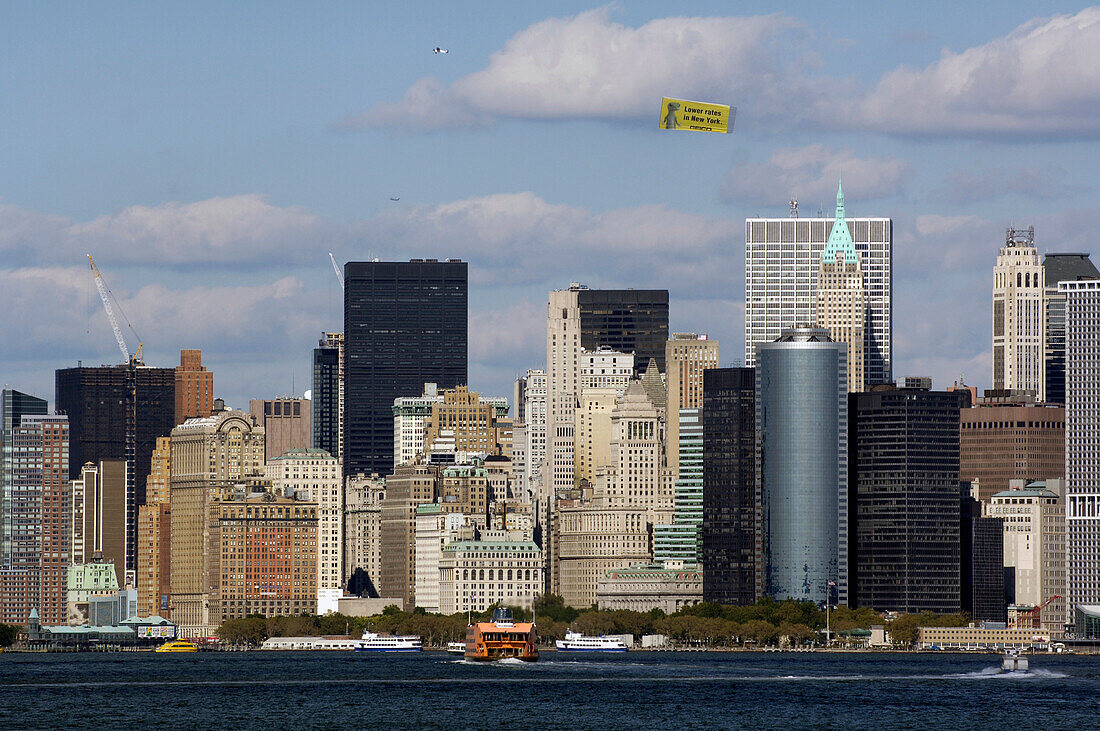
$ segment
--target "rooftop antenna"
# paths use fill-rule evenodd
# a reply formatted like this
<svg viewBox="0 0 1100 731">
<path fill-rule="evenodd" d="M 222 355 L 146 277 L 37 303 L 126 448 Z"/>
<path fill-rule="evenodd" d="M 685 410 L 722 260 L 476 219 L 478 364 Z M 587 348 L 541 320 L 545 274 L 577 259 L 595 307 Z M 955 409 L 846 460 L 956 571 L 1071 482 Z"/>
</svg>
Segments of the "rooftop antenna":
<svg viewBox="0 0 1100 731">
<path fill-rule="evenodd" d="M 798 218 L 798 203 L 796 199 L 791 199 L 789 202 L 789 218 Z"/>
</svg>

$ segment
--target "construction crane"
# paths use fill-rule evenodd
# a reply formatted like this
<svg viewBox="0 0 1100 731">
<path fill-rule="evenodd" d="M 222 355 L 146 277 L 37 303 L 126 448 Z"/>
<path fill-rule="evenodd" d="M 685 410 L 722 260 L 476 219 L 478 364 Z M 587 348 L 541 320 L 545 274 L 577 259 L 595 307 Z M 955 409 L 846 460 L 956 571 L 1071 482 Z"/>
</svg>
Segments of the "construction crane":
<svg viewBox="0 0 1100 731">
<path fill-rule="evenodd" d="M 338 266 L 332 253 L 329 251 L 329 255 L 331 263 L 337 278 L 341 284 L 342 292 L 344 288 L 344 277 Z"/>
<path fill-rule="evenodd" d="M 1063 598 L 1061 595 L 1053 595 L 1040 605 L 1028 611 L 1019 613 L 1014 621 L 1007 626 L 1010 628 L 1039 628 L 1041 625 L 1041 613 L 1043 609 L 1057 599 Z"/>
<path fill-rule="evenodd" d="M 118 346 L 126 363 L 142 363 L 143 345 L 139 340 L 137 349 L 133 357 L 127 346 L 114 312 L 114 308 L 111 301 L 113 297 L 91 255 L 87 254 L 89 264 L 94 276 L 94 281 L 101 299 Z M 119 310 L 131 332 L 133 332 L 133 326 L 119 307 Z"/>
<path fill-rule="evenodd" d="M 113 294 L 106 285 L 92 257 L 88 254 L 88 258 L 96 286 L 119 348 L 124 358 L 126 371 L 125 385 L 127 398 L 124 422 L 124 457 L 126 465 L 125 490 L 125 499 L 128 522 L 124 544 L 126 551 L 126 573 L 128 581 L 135 568 L 132 564 L 136 563 L 136 534 L 129 524 L 129 515 L 137 516 L 137 496 L 135 480 L 136 455 L 137 391 L 137 367 L 143 365 L 143 345 L 119 304 L 118 310 L 138 343 L 135 353 L 131 355 L 115 314 L 115 308 L 112 304 Z"/>
</svg>

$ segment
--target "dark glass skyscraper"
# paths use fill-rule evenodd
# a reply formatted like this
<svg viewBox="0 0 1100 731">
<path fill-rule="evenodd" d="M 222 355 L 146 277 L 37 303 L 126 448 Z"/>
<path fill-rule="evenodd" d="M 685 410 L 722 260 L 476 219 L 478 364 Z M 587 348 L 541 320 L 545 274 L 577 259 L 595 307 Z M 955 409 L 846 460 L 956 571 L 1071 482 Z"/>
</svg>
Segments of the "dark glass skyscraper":
<svg viewBox="0 0 1100 731">
<path fill-rule="evenodd" d="M 634 367 L 635 377 L 640 377 L 645 371 L 651 358 L 655 359 L 659 370 L 665 373 L 665 344 L 668 339 L 669 295 L 667 290 L 639 290 L 627 289 L 617 290 L 579 289 L 578 304 L 580 315 L 581 346 L 590 351 L 603 347 L 617 351 L 635 354 Z"/>
<path fill-rule="evenodd" d="M 126 435 L 129 411 L 128 365 L 57 369 L 55 376 L 55 407 L 58 413 L 68 415 L 70 435 L 69 479 L 78 479 L 84 463 L 115 459 L 126 460 Z M 127 570 L 133 570 L 135 566 L 137 507 L 145 503 L 146 482 L 151 468 L 151 458 L 158 437 L 168 436 L 175 425 L 175 369 L 138 366 L 135 370 L 136 409 L 134 427 L 134 464 L 127 474 Z"/>
<path fill-rule="evenodd" d="M 312 447 L 325 450 L 331 455 L 340 458 L 340 406 L 340 346 L 330 339 L 322 339 L 313 352 L 313 364 L 311 406 Z"/>
<path fill-rule="evenodd" d="M 375 473 L 384 475 L 392 471 L 394 455 L 393 404 L 395 397 L 420 395 L 425 382 L 435 382 L 442 389 L 467 384 L 468 326 L 468 264 L 461 261 L 414 260 L 407 262 L 350 262 L 345 265 L 345 321 L 344 474 Z"/>
<path fill-rule="evenodd" d="M 926 611 L 945 613 L 960 610 L 959 464 L 960 410 L 968 403 L 968 391 L 947 392 L 879 386 L 869 392 L 849 395 L 849 473 L 851 517 L 854 521 L 850 559 L 850 605 L 911 613 Z"/>
<path fill-rule="evenodd" d="M 755 469 L 755 375 L 752 368 L 723 368 L 704 370 L 703 375 L 703 508 L 702 534 L 703 601 L 734 605 L 751 605 L 756 599 L 759 540 L 757 523 L 758 503 Z"/>
</svg>

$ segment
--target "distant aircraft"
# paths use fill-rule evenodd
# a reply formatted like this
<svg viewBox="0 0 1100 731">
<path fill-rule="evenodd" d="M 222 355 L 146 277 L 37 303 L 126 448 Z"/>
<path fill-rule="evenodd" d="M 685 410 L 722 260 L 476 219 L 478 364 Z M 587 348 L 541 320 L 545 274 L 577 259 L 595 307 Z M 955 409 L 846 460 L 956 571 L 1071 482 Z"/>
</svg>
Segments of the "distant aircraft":
<svg viewBox="0 0 1100 731">
<path fill-rule="evenodd" d="M 390 197 L 389 200 L 392 201 L 396 202 L 400 200 L 400 197 Z"/>
<path fill-rule="evenodd" d="M 447 54 L 449 53 L 449 49 L 447 49 L 439 47 L 435 47 L 432 51 L 436 54 Z"/>
</svg>

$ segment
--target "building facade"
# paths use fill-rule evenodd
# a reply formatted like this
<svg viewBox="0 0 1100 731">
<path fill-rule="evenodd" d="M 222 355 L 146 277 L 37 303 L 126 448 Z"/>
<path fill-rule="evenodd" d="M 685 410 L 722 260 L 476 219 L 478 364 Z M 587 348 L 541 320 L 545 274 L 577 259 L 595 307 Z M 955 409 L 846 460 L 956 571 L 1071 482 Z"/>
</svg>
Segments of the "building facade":
<svg viewBox="0 0 1100 731">
<path fill-rule="evenodd" d="M 1100 431 L 1096 426 L 1100 418 L 1100 280 L 1062 281 L 1058 289 L 1066 295 L 1066 425 L 1065 430 L 1067 585 L 1066 600 L 1067 624 L 1075 621 L 1075 608 L 1079 605 L 1100 605 Z"/>
<path fill-rule="evenodd" d="M 678 476 L 675 483 L 673 505 L 673 523 L 656 525 L 654 529 L 654 560 L 658 562 L 676 561 L 695 566 L 701 559 L 701 529 L 703 518 L 703 474 L 704 446 L 702 412 L 697 408 L 681 408 L 678 413 Z"/>
<path fill-rule="evenodd" d="M 1065 405 L 1065 293 L 1059 291 L 1059 282 L 1100 279 L 1100 273 L 1090 259 L 1089 254 L 1075 253 L 1053 253 L 1044 255 L 1043 264 L 1045 286 L 1044 291 L 1045 335 L 1044 358 L 1046 402 Z"/>
<path fill-rule="evenodd" d="M 10 567 L 12 562 L 14 519 L 13 512 L 15 505 L 13 497 L 13 483 L 15 478 L 14 449 L 13 438 L 15 429 L 21 426 L 23 416 L 44 416 L 48 414 L 48 406 L 47 401 L 13 389 L 4 388 L 2 392 L 2 400 L 0 416 L 2 420 L 2 433 L 0 433 L 0 449 L 2 453 L 0 464 L 0 569 Z"/>
<path fill-rule="evenodd" d="M 1034 229 L 1030 226 L 1027 230 L 1007 229 L 1005 243 L 999 252 L 993 272 L 993 350 L 992 381 L 994 390 L 1013 390 L 1033 393 L 1039 402 L 1046 400 L 1044 356 L 1045 336 L 1045 319 L 1044 304 L 1045 276 L 1034 241 Z"/>
<path fill-rule="evenodd" d="M 704 371 L 703 440 L 703 514 L 701 530 L 701 550 L 704 601 L 732 605 L 748 605 L 754 603 L 762 586 L 762 550 L 760 525 L 760 500 L 756 477 L 755 370 L 751 368 L 723 368 Z"/>
<path fill-rule="evenodd" d="M 1008 489 L 1012 479 L 1034 480 L 1065 477 L 1066 451 L 1065 410 L 1063 406 L 1031 403 L 1026 400 L 982 398 L 975 407 L 962 409 L 961 421 L 960 479 L 979 485 L 979 498 L 987 503 L 994 494 Z"/>
<path fill-rule="evenodd" d="M 341 461 L 343 452 L 344 351 L 343 333 L 324 332 L 313 352 L 313 367 L 311 401 L 311 415 L 312 447 L 324 450 Z"/>
<path fill-rule="evenodd" d="M 431 405 L 431 415 L 424 425 L 424 452 L 431 451 L 437 439 L 446 433 L 453 441 L 455 454 L 482 454 L 511 455 L 511 423 L 508 419 L 508 403 L 506 398 L 482 398 L 479 393 L 469 391 L 465 385 L 451 389 L 445 389 L 438 400 Z"/>
<path fill-rule="evenodd" d="M 786 331 L 776 342 L 761 345 L 757 350 L 756 399 L 756 423 L 759 454 L 757 479 L 761 489 L 765 594 L 779 600 L 793 599 L 823 602 L 831 595 L 830 588 L 835 584 L 838 603 L 848 603 L 847 387 L 845 344 L 832 341 L 827 331 L 820 328 L 799 328 Z"/>
<path fill-rule="evenodd" d="M 876 386 L 871 392 L 852 394 L 849 399 L 849 481 L 855 521 L 850 560 L 850 605 L 883 611 L 952 613 L 960 611 L 961 581 L 959 510 L 959 415 L 968 397 L 966 393 Z"/>
<path fill-rule="evenodd" d="M 439 500 L 439 468 L 426 465 L 400 465 L 386 480 L 385 498 L 381 501 L 380 520 L 381 555 L 380 580 L 381 586 L 377 587 L 381 594 L 388 597 L 401 597 L 406 606 L 415 606 L 415 518 L 417 506 Z"/>
<path fill-rule="evenodd" d="M 369 597 L 380 597 L 378 586 L 380 582 L 382 561 L 381 556 L 381 506 L 385 496 L 385 481 L 377 476 L 354 475 L 347 478 L 345 490 L 344 545 L 344 563 L 346 587 L 350 593 Z"/>
<path fill-rule="evenodd" d="M 204 418 L 189 419 L 171 431 L 171 463 L 170 508 L 172 516 L 170 531 L 170 612 L 182 631 L 203 633 L 220 623 L 211 577 L 218 575 L 219 544 L 211 538 L 211 528 L 219 518 L 215 506 L 218 501 L 227 498 L 235 486 L 262 478 L 264 465 L 264 432 L 245 411 L 225 410 Z"/>
<path fill-rule="evenodd" d="M 126 460 L 116 459 L 84 464 L 79 479 L 71 481 L 72 528 L 71 532 L 72 560 L 75 565 L 96 561 L 108 561 L 118 568 L 124 567 L 127 550 L 126 514 L 127 465 Z"/>
<path fill-rule="evenodd" d="M 687 333 L 674 333 L 666 343 L 665 354 L 667 391 L 666 406 L 668 416 L 667 423 L 668 465 L 674 474 L 678 474 L 679 444 L 679 420 L 676 415 L 680 409 L 701 409 L 703 404 L 703 374 L 705 370 L 718 368 L 719 342 L 709 338 L 707 334 Z"/>
<path fill-rule="evenodd" d="M 171 507 L 170 503 L 171 453 L 170 437 L 160 437 L 154 450 L 146 487 L 146 504 L 139 507 L 137 563 L 137 586 L 140 610 L 144 616 L 160 615 L 167 618 L 170 614 L 170 567 Z"/>
<path fill-rule="evenodd" d="M 746 218 L 746 366 L 755 366 L 757 358 L 757 348 L 778 338 L 785 329 L 817 322 L 816 308 L 819 271 L 823 253 L 836 219 L 818 217 L 814 218 Z M 864 292 L 866 308 L 864 351 L 864 381 L 870 384 L 892 382 L 892 221 L 888 218 L 846 218 L 846 224 L 859 258 L 864 278 Z"/>
<path fill-rule="evenodd" d="M 338 599 L 343 595 L 345 579 L 343 548 L 344 542 L 344 493 L 340 466 L 337 458 L 320 449 L 291 449 L 265 464 L 265 476 L 270 482 L 274 493 L 315 503 L 317 520 L 316 535 L 316 613 L 324 614 L 338 611 Z"/>
<path fill-rule="evenodd" d="M 386 474 L 394 467 L 393 402 L 398 397 L 418 393 L 425 382 L 433 382 L 445 389 L 467 384 L 468 276 L 466 261 L 413 260 L 408 262 L 350 262 L 345 265 L 344 312 L 345 326 L 344 473 Z"/>
<path fill-rule="evenodd" d="M 697 566 L 685 566 L 672 562 L 660 562 L 652 564 L 642 564 L 626 568 L 609 570 L 597 585 L 597 609 L 610 611 L 623 610 L 648 613 L 657 608 L 667 614 L 673 614 L 684 608 L 698 604 L 702 601 L 703 589 L 703 573 Z"/>
<path fill-rule="evenodd" d="M 866 358 L 865 354 L 867 306 L 864 276 L 860 259 L 845 219 L 843 190 L 838 186 L 835 218 L 821 259 L 816 292 L 816 325 L 828 330 L 833 341 L 846 343 L 847 351 L 848 392 L 860 392 L 864 391 Z"/>
<path fill-rule="evenodd" d="M 309 449 L 312 441 L 310 409 L 312 400 L 298 397 L 280 397 L 275 399 L 250 400 L 249 411 L 255 423 L 264 429 L 265 437 L 265 450 L 264 461 L 268 462 L 292 450 Z"/>
<path fill-rule="evenodd" d="M 174 425 L 181 424 L 189 418 L 206 417 L 212 415 L 214 394 L 213 373 L 202 365 L 202 351 L 198 349 L 181 349 L 180 354 L 180 364 L 175 367 L 175 408 Z"/>
<path fill-rule="evenodd" d="M 69 479 L 77 479 L 84 463 L 118 459 L 127 460 L 127 552 L 125 566 L 119 566 L 120 575 L 133 579 L 136 557 L 137 508 L 146 502 L 144 491 L 156 439 L 168 435 L 176 424 L 175 369 L 137 365 L 133 372 L 134 383 L 133 404 L 129 386 L 129 366 L 121 365 L 59 369 L 55 375 L 55 406 L 57 413 L 68 415 L 70 427 Z M 133 454 L 127 454 L 127 435 L 132 412 Z"/>
<path fill-rule="evenodd" d="M 443 614 L 471 611 L 481 612 L 496 604 L 505 604 L 529 608 L 542 590 L 543 557 L 540 548 L 531 541 L 485 540 L 459 540 L 448 544 L 442 549 L 439 561 L 439 588 L 440 610 Z"/>
<path fill-rule="evenodd" d="M 1011 575 L 1011 589 L 1008 593 L 1017 606 L 1038 607 L 1053 599 L 1041 613 L 1043 628 L 1061 635 L 1066 620 L 1065 511 L 1061 493 L 1064 489 L 1064 480 L 1049 480 L 1024 484 L 1024 480 L 1013 480 L 1009 490 L 994 494 L 985 509 L 987 517 L 1002 518 L 1004 529 L 1003 540 L 1006 581 Z"/>
<path fill-rule="evenodd" d="M 11 472 L 5 480 L 10 502 L 10 547 L 7 561 L 0 568 L 0 585 L 4 590 L 0 600 L 0 622 L 23 625 L 36 608 L 42 621 L 60 624 L 66 621 L 66 572 L 71 559 L 70 520 L 71 502 L 68 477 L 69 426 L 66 417 L 22 413 L 18 423 L 5 430 L 4 467 Z M 22 395 L 5 389 L 5 409 Z M 37 410 L 34 403 L 25 401 L 26 410 Z"/>
</svg>

